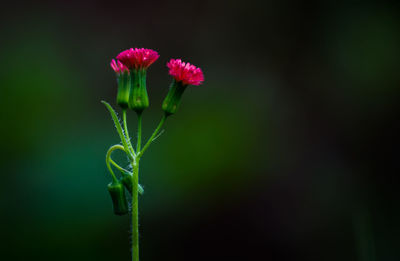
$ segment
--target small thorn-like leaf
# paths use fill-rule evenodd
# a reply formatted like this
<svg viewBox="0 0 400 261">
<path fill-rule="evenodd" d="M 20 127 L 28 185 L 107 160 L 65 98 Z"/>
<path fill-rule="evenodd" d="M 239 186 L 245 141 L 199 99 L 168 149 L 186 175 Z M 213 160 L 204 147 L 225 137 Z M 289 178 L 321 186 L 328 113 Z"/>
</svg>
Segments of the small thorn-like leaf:
<svg viewBox="0 0 400 261">
<path fill-rule="evenodd" d="M 164 128 L 163 130 L 161 130 L 159 134 L 152 140 L 152 142 L 159 138 L 164 132 Z"/>
<path fill-rule="evenodd" d="M 144 194 L 144 190 L 142 186 L 139 184 L 138 185 L 138 192 L 141 196 L 142 195 Z"/>
</svg>

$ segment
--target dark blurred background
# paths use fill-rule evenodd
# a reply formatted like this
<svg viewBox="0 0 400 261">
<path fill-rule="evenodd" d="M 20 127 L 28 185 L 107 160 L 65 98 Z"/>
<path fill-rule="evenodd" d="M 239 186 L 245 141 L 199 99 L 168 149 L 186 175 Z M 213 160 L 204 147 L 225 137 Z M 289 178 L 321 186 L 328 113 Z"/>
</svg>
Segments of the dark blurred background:
<svg viewBox="0 0 400 261">
<path fill-rule="evenodd" d="M 202 86 L 188 88 L 179 112 L 166 122 L 164 134 L 150 148 L 141 162 L 141 182 L 147 191 L 140 199 L 141 260 L 357 260 L 361 261 L 400 260 L 399 235 L 400 231 L 399 190 L 400 6 L 399 1 L 204 1 L 181 1 L 64 1 L 2 3 L 0 12 L 1 168 L 0 198 L 1 260 L 130 260 L 129 239 L 129 217 L 115 217 L 106 187 L 110 180 L 104 161 L 108 146 L 120 142 L 110 116 L 99 100 L 108 100 L 115 108 L 116 80 L 108 62 L 120 52 L 130 47 L 142 47 L 156 49 L 162 57 L 148 70 L 148 88 L 151 106 L 144 114 L 144 136 L 148 137 L 162 115 L 160 107 L 171 80 L 165 65 L 170 58 L 181 58 L 203 68 L 206 80 Z M 128 116 L 131 132 L 136 128 L 136 115 L 131 112 Z"/>
</svg>

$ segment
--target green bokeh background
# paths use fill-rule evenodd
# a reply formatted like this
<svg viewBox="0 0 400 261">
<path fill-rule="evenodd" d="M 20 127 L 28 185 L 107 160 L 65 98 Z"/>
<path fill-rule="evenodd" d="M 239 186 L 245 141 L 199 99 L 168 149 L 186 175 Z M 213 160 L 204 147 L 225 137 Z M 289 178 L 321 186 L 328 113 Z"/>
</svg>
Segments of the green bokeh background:
<svg viewBox="0 0 400 261">
<path fill-rule="evenodd" d="M 110 116 L 100 101 L 104 99 L 115 107 L 116 81 L 108 62 L 121 51 L 130 47 L 142 47 L 156 49 L 162 57 L 148 70 L 148 89 L 151 106 L 144 114 L 144 138 L 148 137 L 162 115 L 160 107 L 171 80 L 165 65 L 170 58 L 181 58 L 203 68 L 206 80 L 202 86 L 187 88 L 180 111 L 166 122 L 164 134 L 151 146 L 141 162 L 141 182 L 145 188 L 145 195 L 140 198 L 141 257 L 143 261 L 159 260 L 400 260 L 398 240 L 400 214 L 398 202 L 399 116 L 400 6 L 398 1 L 285 1 L 149 1 L 135 2 L 77 1 L 42 3 L 21 2 L 5 4 L 0 12 L 1 159 L 0 188 L 1 260 L 129 260 L 129 218 L 114 216 L 106 187 L 110 180 L 105 164 L 105 154 L 109 146 L 119 142 Z M 132 112 L 127 115 L 131 133 L 136 127 L 136 115 Z"/>
</svg>

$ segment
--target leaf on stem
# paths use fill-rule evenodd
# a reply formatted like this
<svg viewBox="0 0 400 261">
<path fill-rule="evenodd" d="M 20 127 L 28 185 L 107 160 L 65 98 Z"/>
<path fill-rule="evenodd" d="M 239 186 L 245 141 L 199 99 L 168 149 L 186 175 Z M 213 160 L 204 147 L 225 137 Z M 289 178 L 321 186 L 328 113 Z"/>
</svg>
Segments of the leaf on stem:
<svg viewBox="0 0 400 261">
<path fill-rule="evenodd" d="M 128 145 L 126 139 L 126 138 L 123 131 L 119 120 L 116 113 L 109 103 L 105 102 L 106 101 L 101 101 L 107 108 L 109 111 L 111 115 L 118 133 L 122 142 L 123 146 L 124 146 L 125 150 L 129 152 Z"/>
</svg>

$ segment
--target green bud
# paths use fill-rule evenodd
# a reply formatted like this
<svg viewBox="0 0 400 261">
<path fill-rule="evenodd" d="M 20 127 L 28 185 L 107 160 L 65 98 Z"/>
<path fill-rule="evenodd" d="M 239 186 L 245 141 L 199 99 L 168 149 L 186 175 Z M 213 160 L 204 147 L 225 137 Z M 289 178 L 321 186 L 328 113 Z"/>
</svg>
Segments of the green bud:
<svg viewBox="0 0 400 261">
<path fill-rule="evenodd" d="M 130 194 L 132 194 L 132 175 L 128 173 L 121 171 L 122 176 L 120 180 L 122 184 L 123 184 Z M 138 184 L 138 193 L 142 195 L 144 192 L 144 190 L 140 184 Z"/>
<path fill-rule="evenodd" d="M 129 98 L 129 108 L 137 112 L 141 112 L 148 107 L 149 107 L 149 101 L 146 86 L 146 70 L 144 69 L 133 69 L 131 74 L 132 78 L 131 90 Z"/>
<path fill-rule="evenodd" d="M 118 86 L 117 99 L 117 103 L 120 107 L 125 109 L 128 108 L 129 102 L 129 98 L 131 86 L 131 77 L 129 72 L 123 72 L 118 75 Z"/>
<path fill-rule="evenodd" d="M 113 204 L 114 212 L 117 215 L 124 215 L 128 213 L 128 204 L 125 193 L 125 189 L 122 183 L 118 182 L 113 182 L 108 185 L 108 190 L 112 199 Z"/>
<path fill-rule="evenodd" d="M 174 79 L 170 86 L 169 91 L 166 97 L 163 102 L 162 107 L 162 108 L 168 116 L 169 115 L 175 114 L 181 102 L 181 98 L 187 86 L 188 85 L 184 85 L 181 81 L 179 82 L 178 82 Z"/>
<path fill-rule="evenodd" d="M 122 183 L 129 192 L 131 195 L 132 193 L 132 175 L 125 172 L 121 171 L 122 176 L 120 181 L 122 182 Z"/>
</svg>

